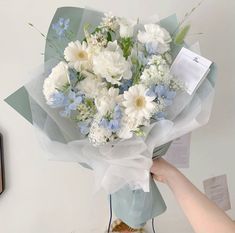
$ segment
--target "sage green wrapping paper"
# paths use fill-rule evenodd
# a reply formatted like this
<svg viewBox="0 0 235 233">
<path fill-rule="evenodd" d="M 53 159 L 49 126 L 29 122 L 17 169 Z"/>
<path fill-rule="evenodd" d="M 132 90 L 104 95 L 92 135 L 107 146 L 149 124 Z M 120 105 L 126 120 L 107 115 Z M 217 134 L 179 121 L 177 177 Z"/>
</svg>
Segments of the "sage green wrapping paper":
<svg viewBox="0 0 235 233">
<path fill-rule="evenodd" d="M 127 186 L 118 191 L 112 195 L 112 199 L 113 209 L 117 217 L 133 228 L 137 228 L 142 226 L 150 219 L 162 214 L 166 209 L 166 205 L 155 183 L 151 177 L 150 179 L 150 192 L 146 193 L 141 190 L 132 190 Z M 57 10 L 52 20 L 47 36 L 48 38 L 45 49 L 45 63 L 51 59 L 57 59 L 59 55 L 50 45 L 49 41 L 53 39 L 53 43 L 60 45 L 61 52 L 67 46 L 67 42 L 63 41 L 63 39 L 56 39 L 55 33 L 52 29 L 52 23 L 57 22 L 60 17 L 65 19 L 70 18 L 70 30 L 75 33 L 71 36 L 71 40 L 83 39 L 83 24 L 86 23 L 84 19 L 89 19 L 89 23 L 96 25 L 101 21 L 102 13 L 95 11 L 86 9 L 70 7 L 62 7 Z M 22 87 L 4 100 L 28 121 L 33 124 L 32 114 L 29 97 L 25 87 Z M 159 23 L 171 33 L 173 33 L 177 26 L 177 20 L 176 15 L 173 15 L 163 20 Z M 165 154 L 171 143 L 168 143 L 155 148 L 153 158 L 159 157 Z M 208 78 L 214 86 L 215 74 L 215 68 L 213 65 Z M 177 55 L 182 46 L 177 46 L 172 49 L 174 55 Z M 40 110 L 40 114 L 43 114 L 43 109 L 34 102 L 34 106 Z M 85 164 L 82 164 L 82 166 L 89 167 Z"/>
</svg>

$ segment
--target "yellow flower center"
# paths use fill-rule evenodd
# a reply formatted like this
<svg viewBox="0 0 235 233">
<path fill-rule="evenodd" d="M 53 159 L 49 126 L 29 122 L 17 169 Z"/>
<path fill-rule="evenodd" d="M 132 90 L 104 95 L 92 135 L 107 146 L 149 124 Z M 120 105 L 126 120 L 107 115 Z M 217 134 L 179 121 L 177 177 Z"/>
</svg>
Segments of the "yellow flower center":
<svg viewBox="0 0 235 233">
<path fill-rule="evenodd" d="M 77 54 L 77 59 L 80 60 L 87 60 L 88 59 L 88 55 L 86 51 L 80 50 Z"/>
<path fill-rule="evenodd" d="M 137 108 L 141 108 L 145 107 L 146 102 L 144 97 L 142 96 L 138 96 L 135 100 L 135 104 Z"/>
</svg>

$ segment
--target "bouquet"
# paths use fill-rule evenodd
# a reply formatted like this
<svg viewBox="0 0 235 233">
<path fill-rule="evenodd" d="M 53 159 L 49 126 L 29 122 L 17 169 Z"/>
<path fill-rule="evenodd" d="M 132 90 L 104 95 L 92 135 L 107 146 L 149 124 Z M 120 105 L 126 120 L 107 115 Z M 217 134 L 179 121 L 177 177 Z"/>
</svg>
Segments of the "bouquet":
<svg viewBox="0 0 235 233">
<path fill-rule="evenodd" d="M 25 96 L 21 107 L 30 109 L 28 116 L 16 106 L 14 107 L 38 129 L 39 136 L 46 150 L 51 153 L 50 158 L 58 160 L 78 162 L 82 165 L 93 170 L 96 178 L 96 189 L 103 188 L 111 195 L 114 211 L 119 218 L 132 227 L 142 227 L 146 221 L 163 212 L 167 208 L 149 172 L 152 164 L 152 158 L 164 155 L 170 145 L 171 141 L 205 124 L 209 118 L 213 97 L 215 76 L 214 65 L 211 65 L 202 82 L 190 93 L 188 85 L 180 75 L 176 75 L 172 70 L 172 64 L 182 47 L 190 47 L 184 43 L 184 39 L 189 29 L 188 25 L 182 27 L 182 22 L 178 25 L 176 17 L 172 16 L 158 22 L 152 21 L 144 24 L 140 19 L 132 20 L 103 13 L 92 10 L 77 8 L 59 8 L 53 19 L 47 36 L 41 33 L 46 38 L 45 61 L 42 69 L 37 72 L 32 80 L 17 92 L 5 100 L 14 106 L 16 95 Z"/>
</svg>

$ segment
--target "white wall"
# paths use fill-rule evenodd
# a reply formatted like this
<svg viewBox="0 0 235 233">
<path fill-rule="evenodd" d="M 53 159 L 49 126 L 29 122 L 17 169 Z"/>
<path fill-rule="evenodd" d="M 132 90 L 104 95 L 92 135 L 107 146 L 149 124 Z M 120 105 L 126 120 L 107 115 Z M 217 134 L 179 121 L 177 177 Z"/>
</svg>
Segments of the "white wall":
<svg viewBox="0 0 235 233">
<path fill-rule="evenodd" d="M 99 0 L 76 1 L 72 0 L 42 0 L 38 1 L 26 0 L 0 0 L 0 64 L 1 69 L 0 78 L 0 130 L 5 136 L 6 191 L 0 198 L 0 232 L 7 233 L 81 233 L 90 232 L 91 228 L 103 229 L 108 219 L 108 209 L 105 195 L 101 193 L 93 198 L 92 190 L 93 180 L 91 173 L 76 164 L 47 161 L 38 143 L 31 125 L 5 103 L 1 100 L 25 83 L 27 72 L 44 60 L 40 54 L 44 48 L 44 40 L 27 26 L 27 22 L 32 22 L 42 30 L 46 32 L 51 19 L 57 7 L 64 6 L 88 6 L 105 11 L 111 11 L 115 14 L 132 17 L 140 16 L 145 17 L 156 13 L 163 17 L 176 12 L 180 18 L 199 1 L 195 0 L 121 0 L 117 1 Z M 227 212 L 235 220 L 235 153 L 234 149 L 235 131 L 235 77 L 233 72 L 235 63 L 235 30 L 234 26 L 235 18 L 235 0 L 207 0 L 191 18 L 192 26 L 192 32 L 204 32 L 202 36 L 192 37 L 192 41 L 199 39 L 203 55 L 215 61 L 219 68 L 219 76 L 213 113 L 209 124 L 193 133 L 191 151 L 191 168 L 182 171 L 202 190 L 202 180 L 215 175 L 227 174 L 232 205 L 233 209 Z M 190 227 L 168 188 L 160 185 L 162 192 L 168 206 L 168 211 L 156 220 L 159 233 L 171 233 L 175 232 L 188 233 L 192 232 Z M 98 233 L 103 230 L 93 230 Z"/>
</svg>

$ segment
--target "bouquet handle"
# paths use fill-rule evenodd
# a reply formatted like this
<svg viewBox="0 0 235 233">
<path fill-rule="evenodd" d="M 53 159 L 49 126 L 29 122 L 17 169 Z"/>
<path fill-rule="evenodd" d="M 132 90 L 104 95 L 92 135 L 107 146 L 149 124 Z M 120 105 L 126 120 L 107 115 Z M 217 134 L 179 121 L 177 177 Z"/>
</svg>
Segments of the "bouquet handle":
<svg viewBox="0 0 235 233">
<path fill-rule="evenodd" d="M 165 211 L 167 207 L 157 186 L 152 177 L 150 177 L 150 191 L 145 193 L 142 189 L 136 190 L 132 190 L 128 185 L 118 191 L 112 195 L 112 203 L 114 212 L 116 216 L 128 225 L 133 228 L 139 228 L 144 226 L 148 220 L 153 218 L 161 214 Z M 167 143 L 154 149 L 153 158 L 154 160 L 162 156 L 166 153 L 168 149 L 171 144 L 171 142 Z"/>
</svg>

